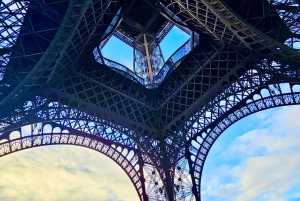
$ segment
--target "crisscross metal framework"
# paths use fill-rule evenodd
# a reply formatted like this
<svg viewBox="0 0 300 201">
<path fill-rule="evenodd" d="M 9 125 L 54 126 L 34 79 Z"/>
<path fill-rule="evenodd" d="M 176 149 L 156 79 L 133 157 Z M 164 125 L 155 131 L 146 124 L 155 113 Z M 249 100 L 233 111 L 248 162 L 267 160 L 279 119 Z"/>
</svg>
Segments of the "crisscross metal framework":
<svg viewBox="0 0 300 201">
<path fill-rule="evenodd" d="M 112 159 L 124 170 L 134 185 L 141 200 L 201 200 L 201 176 L 207 154 L 218 137 L 231 125 L 246 116 L 270 108 L 300 103 L 300 72 L 299 68 L 300 48 L 299 0 L 167 0 L 163 1 L 147 0 L 85 0 L 63 1 L 46 0 L 42 1 L 7 0 L 0 3 L 1 18 L 0 23 L 0 109 L 0 156 L 30 148 L 58 144 L 65 144 L 82 146 L 96 150 Z M 144 1 L 173 23 L 187 27 L 199 35 L 199 45 L 186 55 L 178 65 L 170 68 L 160 85 L 150 89 L 131 79 L 129 72 L 113 70 L 104 64 L 96 61 L 92 51 L 111 34 L 107 32 L 112 20 L 138 1 Z M 25 132 L 23 127 L 31 125 L 31 133 Z"/>
</svg>

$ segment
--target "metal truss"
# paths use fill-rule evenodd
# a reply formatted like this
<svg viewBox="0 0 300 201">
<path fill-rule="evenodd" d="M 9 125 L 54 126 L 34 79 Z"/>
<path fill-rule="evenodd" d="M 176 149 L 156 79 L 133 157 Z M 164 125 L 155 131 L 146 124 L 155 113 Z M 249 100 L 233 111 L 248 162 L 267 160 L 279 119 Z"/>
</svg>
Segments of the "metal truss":
<svg viewBox="0 0 300 201">
<path fill-rule="evenodd" d="M 3 107 L 7 107 L 9 105 L 8 100 L 12 98 L 16 94 L 21 95 L 20 91 L 22 87 L 25 92 L 35 85 L 37 85 L 37 81 L 39 78 L 44 80 L 48 78 L 47 73 L 44 73 L 49 71 L 55 62 L 60 52 L 64 50 L 66 45 L 67 44 L 63 42 L 66 40 L 67 36 L 71 34 L 73 30 L 73 25 L 76 20 L 74 13 L 83 12 L 82 8 L 82 4 L 77 2 L 73 1 L 74 4 L 70 4 L 68 8 L 68 13 L 64 17 L 63 23 L 58 25 L 60 25 L 58 32 L 52 40 L 51 43 L 50 48 L 42 50 L 48 52 L 44 54 L 42 58 L 37 57 L 34 61 L 36 62 L 30 62 L 26 60 L 24 61 L 20 61 L 19 64 L 12 64 L 11 69 L 14 73 L 14 68 L 18 67 L 21 68 L 31 67 L 31 69 L 27 70 L 27 73 L 22 73 L 26 76 L 20 77 L 21 81 L 17 83 L 12 83 L 10 82 L 6 83 L 7 85 L 11 85 L 15 88 L 10 91 L 10 93 L 6 94 L 5 93 L 6 97 L 1 101 L 0 105 L 7 104 Z M 25 46 L 21 45 L 22 50 L 20 51 L 19 48 L 15 51 L 19 51 L 21 55 L 26 55 L 26 52 L 23 51 L 27 48 L 32 48 L 33 44 Z M 35 12 L 37 8 L 33 7 L 31 12 Z M 37 40 L 37 46 L 42 41 Z M 24 26 L 24 29 L 30 29 L 26 26 Z M 22 41 L 22 34 L 20 37 L 20 41 Z M 23 40 L 26 41 L 26 36 Z M 30 13 L 30 10 L 26 11 Z M 49 27 L 44 27 L 47 29 Z M 37 34 L 38 36 L 41 34 Z"/>
<path fill-rule="evenodd" d="M 146 193 L 150 200 L 165 200 L 166 193 L 163 180 L 165 176 L 163 173 L 163 168 L 164 164 L 160 162 L 159 158 L 162 154 L 161 149 L 157 147 L 160 143 L 159 141 L 147 136 L 142 136 L 135 132 L 133 128 L 130 130 L 123 126 L 117 125 L 110 121 L 106 121 L 102 118 L 96 117 L 102 115 L 94 112 L 92 107 L 90 112 L 83 108 L 72 100 L 72 106 L 66 107 L 68 100 L 66 97 L 55 97 L 55 93 L 50 93 L 49 98 L 36 97 L 34 101 L 27 101 L 23 111 L 18 111 L 14 114 L 10 114 L 9 118 L 3 120 L 1 125 L 3 130 L 2 131 L 1 140 L 9 140 L 10 133 L 15 130 L 16 127 L 21 127 L 28 124 L 36 124 L 39 122 L 47 122 L 51 121 L 54 126 L 59 127 L 63 130 L 66 129 L 75 135 L 83 135 L 93 139 L 95 138 L 103 140 L 110 144 L 117 145 L 134 150 L 141 150 L 147 158 L 140 162 L 145 163 L 145 168 L 149 175 L 141 178 L 146 180 L 145 188 L 148 189 Z M 182 191 L 178 191 L 187 185 L 191 185 L 187 179 L 188 177 L 188 172 L 180 166 L 186 166 L 186 164 L 177 164 L 178 172 L 176 175 L 177 180 L 178 195 L 183 199 L 187 197 L 191 197 L 191 193 L 185 189 Z M 52 100 L 57 100 L 60 102 L 53 101 L 49 102 L 50 98 Z M 147 200 L 145 197 L 141 200 Z M 84 112 L 80 111 L 84 109 Z"/>
<path fill-rule="evenodd" d="M 122 14 L 122 8 L 127 6 L 130 1 L 106 0 L 77 0 L 64 3 L 49 0 L 44 3 L 37 1 L 11 1 L 7 3 L 1 2 L 0 10 L 5 16 L 0 25 L 1 71 L 3 78 L 0 82 L 0 156 L 33 147 L 57 144 L 68 144 L 82 146 L 93 149 L 111 158 L 126 172 L 136 189 L 141 200 L 201 200 L 201 176 L 207 154 L 217 138 L 231 125 L 246 116 L 266 109 L 280 106 L 299 104 L 300 100 L 299 85 L 300 81 L 299 58 L 300 27 L 299 22 L 299 0 L 269 0 L 257 1 L 264 4 L 249 16 L 244 8 L 255 8 L 250 0 L 243 1 L 233 0 L 168 0 L 155 5 L 171 23 L 159 33 L 167 33 L 174 24 L 186 31 L 186 27 L 200 38 L 193 37 L 188 45 L 190 51 L 186 54 L 184 46 L 165 63 L 166 67 L 157 86 L 150 89 L 141 84 L 136 77 L 114 63 L 116 71 L 108 67 L 106 62 L 97 62 L 92 51 L 110 36 L 118 23 L 114 23 Z M 31 133 L 24 133 L 23 128 L 26 124 L 32 126 Z M 48 23 L 35 22 L 36 15 L 44 18 Z M 263 19 L 259 18 L 262 13 L 268 16 Z M 34 41 L 31 45 L 27 44 L 29 39 Z M 283 29 L 273 28 L 280 25 Z M 17 133 L 20 137 L 12 138 Z M 10 5 L 18 5 L 16 9 Z"/>
<path fill-rule="evenodd" d="M 2 1 L 1 5 L 0 10 L 3 17 L 2 19 L 1 26 L 2 27 L 1 32 L 0 46 L 1 48 L 0 56 L 1 66 L 1 80 L 3 77 L 3 75 L 5 71 L 5 67 L 4 67 L 9 61 L 9 57 L 11 53 L 9 48 L 16 44 L 15 43 L 17 37 L 19 33 L 20 29 L 21 26 L 25 16 L 28 4 L 28 2 L 20 2 L 18 3 L 13 1 L 5 5 Z M 11 9 L 12 5 L 16 7 L 16 9 Z"/>
<path fill-rule="evenodd" d="M 209 128 L 202 130 L 198 128 L 194 128 L 190 131 L 193 137 L 190 141 L 190 145 L 187 152 L 188 152 L 190 167 L 193 171 L 192 177 L 194 182 L 195 190 L 197 191 L 198 199 L 200 199 L 201 193 L 201 177 L 205 160 L 209 151 L 211 147 L 220 135 L 229 127 L 234 123 L 243 118 L 254 113 L 267 109 L 272 108 L 289 105 L 295 105 L 300 103 L 300 93 L 291 91 L 290 93 L 283 93 L 273 94 L 271 87 L 267 88 L 264 88 L 254 94 L 261 98 L 255 100 L 251 98 L 245 100 L 239 103 L 238 106 L 223 114 L 222 117 L 215 121 L 213 125 L 209 126 Z M 269 92 L 269 94 L 261 94 L 260 91 Z M 199 132 L 195 131 L 195 129 L 199 129 Z M 244 105 L 246 106 L 239 106 Z"/>
<path fill-rule="evenodd" d="M 237 78 L 229 86 L 224 85 L 222 92 L 215 96 L 210 98 L 210 100 L 205 100 L 205 102 L 209 102 L 209 104 L 199 105 L 198 112 L 193 115 L 185 125 L 186 128 L 196 127 L 201 130 L 205 130 L 209 127 L 211 123 L 216 122 L 219 117 L 225 114 L 233 108 L 237 107 L 238 103 L 244 101 L 248 98 L 252 97 L 254 92 L 267 86 L 269 86 L 271 93 L 275 94 L 282 91 L 278 85 L 280 83 L 299 83 L 299 70 L 294 70 L 289 69 L 281 70 L 280 75 L 273 75 L 274 70 L 281 67 L 279 62 L 276 67 L 274 63 L 268 65 L 269 62 L 263 61 L 261 65 L 258 65 L 256 69 L 252 69 L 247 71 L 244 75 L 239 78 Z M 265 68 L 261 69 L 262 65 Z M 194 125 L 195 121 L 197 123 Z"/>
<path fill-rule="evenodd" d="M 123 142 L 125 141 L 114 142 L 103 138 L 98 135 L 92 135 L 65 127 L 55 123 L 47 124 L 42 123 L 30 125 L 31 129 L 30 134 L 21 128 L 8 134 L 10 139 L 1 140 L 0 147 L 0 157 L 19 151 L 40 146 L 57 145 L 72 145 L 84 147 L 92 149 L 101 153 L 108 157 L 118 164 L 128 176 L 132 182 L 141 200 L 145 201 L 150 200 L 161 200 L 165 197 L 161 193 L 157 191 L 156 185 L 162 185 L 160 179 L 147 155 L 139 150 L 136 145 L 134 147 L 126 146 Z M 109 127 L 108 129 L 96 130 L 100 133 L 104 133 L 111 130 Z"/>
</svg>

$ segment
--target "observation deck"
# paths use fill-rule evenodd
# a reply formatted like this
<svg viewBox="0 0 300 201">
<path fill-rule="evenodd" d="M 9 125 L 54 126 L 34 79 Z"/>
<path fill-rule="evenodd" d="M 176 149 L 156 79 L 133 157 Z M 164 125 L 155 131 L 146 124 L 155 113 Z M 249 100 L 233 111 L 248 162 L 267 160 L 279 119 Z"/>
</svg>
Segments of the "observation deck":
<svg viewBox="0 0 300 201">
<path fill-rule="evenodd" d="M 93 52 L 96 60 L 100 63 L 105 65 L 134 81 L 144 85 L 148 88 L 156 88 L 163 81 L 167 74 L 170 74 L 193 49 L 199 45 L 199 34 L 196 32 L 189 29 L 186 23 L 183 23 L 181 19 L 177 19 L 179 22 L 172 20 L 159 9 L 149 2 L 145 1 L 136 1 L 130 4 L 125 13 L 124 12 L 121 16 L 122 10 L 120 9 L 105 32 L 110 35 L 106 38 L 102 38 L 102 42 L 97 46 Z M 103 54 L 103 49 L 113 36 L 120 40 L 132 48 L 134 53 L 133 62 L 133 66 L 125 66 L 115 61 L 105 57 Z M 189 39 L 166 60 L 165 59 L 160 44 L 174 27 L 178 27 L 185 33 L 189 35 Z M 124 52 L 119 52 L 116 46 L 115 51 L 116 54 L 124 54 Z M 171 11 L 166 8 L 169 14 Z"/>
</svg>

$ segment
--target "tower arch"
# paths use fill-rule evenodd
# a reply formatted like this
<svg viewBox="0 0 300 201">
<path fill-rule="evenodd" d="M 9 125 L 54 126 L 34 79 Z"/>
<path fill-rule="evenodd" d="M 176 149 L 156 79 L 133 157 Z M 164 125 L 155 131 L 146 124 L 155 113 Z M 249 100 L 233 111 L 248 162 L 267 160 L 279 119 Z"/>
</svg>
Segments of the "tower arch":
<svg viewBox="0 0 300 201">
<path fill-rule="evenodd" d="M 159 188 L 164 189 L 163 184 L 159 175 L 157 172 L 156 168 L 152 163 L 147 154 L 139 149 L 138 146 L 131 143 L 132 146 L 127 146 L 126 144 L 115 141 L 114 142 L 99 136 L 93 135 L 63 127 L 57 124 L 44 123 L 39 125 L 35 124 L 29 125 L 25 128 L 23 127 L 9 133 L 8 138 L 0 140 L 0 158 L 10 154 L 28 149 L 44 146 L 57 145 L 70 145 L 88 148 L 96 151 L 106 156 L 116 163 L 128 176 L 135 188 L 140 200 L 145 201 L 153 199 L 158 199 L 165 195 L 157 191 L 157 186 L 160 185 Z"/>
<path fill-rule="evenodd" d="M 285 93 L 281 92 L 277 94 L 265 94 L 259 98 L 255 99 L 248 99 L 246 106 L 237 107 L 224 114 L 223 118 L 215 122 L 214 126 L 202 130 L 194 136 L 190 142 L 189 155 L 188 159 L 192 165 L 190 167 L 194 172 L 193 176 L 196 182 L 198 194 L 201 196 L 200 190 L 201 186 L 201 177 L 206 158 L 210 149 L 218 138 L 223 132 L 233 124 L 237 122 L 241 119 L 258 112 L 272 108 L 293 105 L 299 105 L 300 101 L 299 85 L 292 85 L 294 86 L 286 85 L 291 89 L 286 89 Z M 263 88 L 258 94 L 265 92 Z"/>
</svg>

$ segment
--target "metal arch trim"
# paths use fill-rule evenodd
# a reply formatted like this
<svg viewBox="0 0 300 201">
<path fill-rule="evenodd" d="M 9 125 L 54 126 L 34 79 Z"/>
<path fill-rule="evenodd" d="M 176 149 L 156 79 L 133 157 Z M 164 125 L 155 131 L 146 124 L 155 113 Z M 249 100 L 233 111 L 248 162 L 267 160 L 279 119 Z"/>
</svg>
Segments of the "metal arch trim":
<svg viewBox="0 0 300 201">
<path fill-rule="evenodd" d="M 197 178 L 199 181 L 198 186 L 200 190 L 201 188 L 201 177 L 206 158 L 211 148 L 214 143 L 223 132 L 232 125 L 245 117 L 246 117 L 253 114 L 267 109 L 285 106 L 295 105 L 299 105 L 300 104 L 300 92 L 296 93 L 290 93 L 280 94 L 273 96 L 272 95 L 267 97 L 262 98 L 249 103 L 245 106 L 241 108 L 235 109 L 236 110 L 230 112 L 230 114 L 234 114 L 235 112 L 243 110 L 243 108 L 247 108 L 252 104 L 256 105 L 256 103 L 261 102 L 263 102 L 268 99 L 275 99 L 281 97 L 285 98 L 286 97 L 291 96 L 293 97 L 293 101 L 286 103 L 282 100 L 282 104 L 275 105 L 275 104 L 271 106 L 265 105 L 265 108 L 257 108 L 257 110 L 251 111 L 249 113 L 239 116 L 234 120 L 232 121 L 230 120 L 226 122 L 230 122 L 227 126 L 223 121 L 228 120 L 229 116 L 229 115 L 221 121 L 215 126 L 211 130 L 207 135 L 201 144 L 197 152 L 197 156 L 195 157 L 195 161 L 192 167 L 192 168 L 195 172 L 196 161 L 199 159 L 199 155 L 201 155 L 201 148 L 203 148 L 203 144 L 209 145 L 209 148 L 205 147 L 207 151 L 205 155 L 203 160 L 202 167 L 199 173 L 199 178 Z M 221 132 L 219 134 L 215 134 L 216 138 L 212 138 L 210 135 L 215 132 L 213 132 L 215 128 L 219 128 Z M 210 139 L 213 139 L 213 141 L 208 143 L 207 140 L 210 136 Z M 218 127 L 222 124 L 226 126 L 221 129 Z M 202 132 L 200 132 L 194 137 L 200 136 Z M 299 97 L 298 99 L 295 99 L 295 95 Z M 201 198 L 201 192 L 197 192 L 200 196 Z M 193 176 L 195 176 L 194 173 Z"/>
<path fill-rule="evenodd" d="M 134 186 L 139 197 L 141 201 L 143 200 L 143 194 L 139 194 L 138 188 L 137 186 L 138 182 L 134 181 L 135 176 L 139 175 L 135 168 L 127 158 L 120 152 L 115 148 L 106 145 L 109 149 L 103 151 L 102 146 L 99 149 L 98 146 L 99 142 L 105 146 L 105 144 L 98 140 L 82 135 L 76 135 L 76 139 L 72 143 L 69 137 L 73 134 L 67 133 L 56 133 L 44 134 L 44 133 L 39 135 L 33 136 L 35 135 L 27 136 L 23 137 L 5 142 L 0 144 L 0 157 L 2 157 L 18 151 L 26 150 L 26 149 L 44 146 L 51 145 L 71 145 L 83 147 L 91 149 L 99 152 L 106 156 L 115 162 L 127 175 L 131 181 Z M 54 135 L 60 135 L 59 142 L 53 142 L 48 143 L 43 141 L 47 137 L 53 136 Z M 20 148 L 12 149 L 13 142 L 19 142 Z M 9 151 L 4 153 L 3 148 L 7 143 L 9 146 Z M 84 137 L 81 143 L 77 142 L 78 137 Z M 62 136 L 68 136 L 67 141 L 63 141 Z M 26 140 L 33 144 L 24 146 Z M 92 148 L 91 142 L 95 141 L 96 145 Z M 109 155 L 108 150 L 112 150 L 113 154 Z M 118 153 L 118 157 L 114 158 L 114 153 Z M 120 156 L 124 159 L 122 161 L 118 160 Z M 86 140 L 90 142 L 87 144 L 83 144 Z M 134 172 L 134 176 L 129 176 L 132 175 L 132 171 Z M 123 163 L 127 165 L 122 166 Z M 37 144 L 34 144 L 36 140 Z"/>
</svg>

